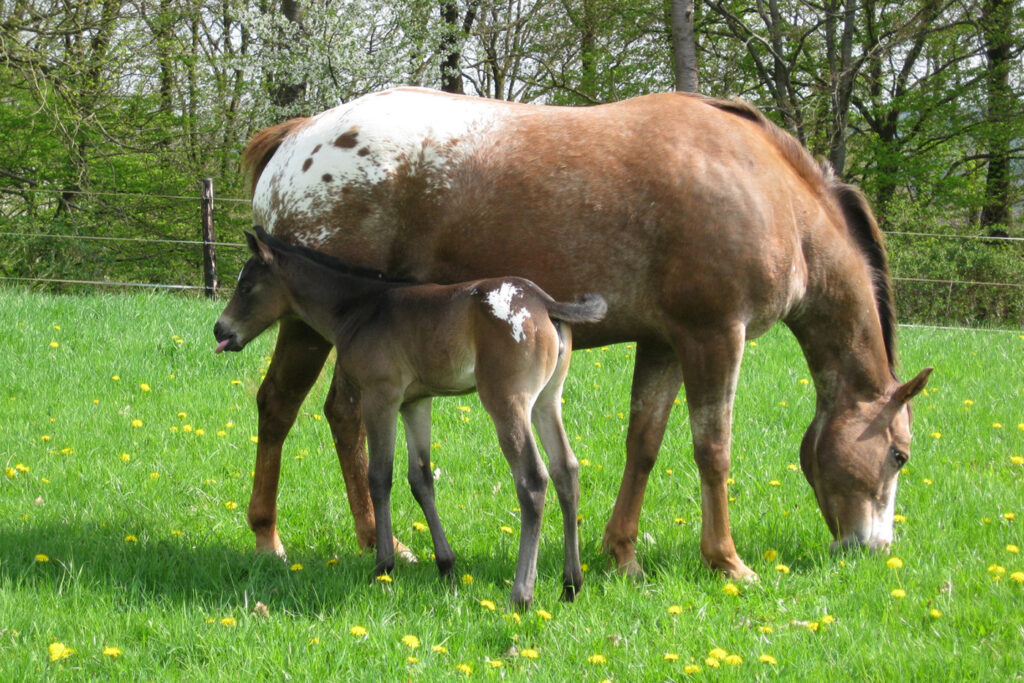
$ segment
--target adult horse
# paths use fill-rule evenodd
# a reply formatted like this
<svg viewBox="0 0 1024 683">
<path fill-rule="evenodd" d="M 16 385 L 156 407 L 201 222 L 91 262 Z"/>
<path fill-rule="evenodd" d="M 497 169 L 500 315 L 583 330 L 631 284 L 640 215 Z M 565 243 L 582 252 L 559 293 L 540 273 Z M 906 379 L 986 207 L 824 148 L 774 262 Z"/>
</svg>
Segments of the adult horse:
<svg viewBox="0 0 1024 683">
<path fill-rule="evenodd" d="M 533 106 L 404 88 L 375 93 L 310 118 L 293 119 L 257 133 L 245 149 L 243 163 L 252 173 L 254 220 L 278 236 L 411 281 L 448 282 L 512 274 L 531 279 L 560 301 L 598 290 L 610 306 L 603 322 L 578 328 L 576 348 L 633 340 L 637 343 L 624 475 L 603 542 L 623 572 L 640 573 L 634 548 L 642 499 L 677 392 L 684 383 L 703 503 L 700 550 L 707 565 L 737 578 L 754 576 L 735 551 L 727 506 L 732 407 L 744 344 L 782 320 L 794 332 L 805 354 L 817 391 L 816 413 L 801 445 L 801 464 L 836 543 L 883 548 L 891 543 L 897 472 L 910 455 L 910 399 L 926 385 L 929 368 L 904 385 L 895 378 L 895 318 L 881 233 L 862 194 L 816 163 L 802 146 L 749 105 L 677 93 L 659 94 L 588 108 Z M 272 364 L 258 394 L 259 440 L 249 519 L 260 550 L 284 553 L 275 522 L 282 442 L 330 350 L 330 344 L 299 320 L 287 320 L 280 329 Z M 363 430 L 353 389 L 335 381 L 325 403 L 361 545 L 373 544 L 374 524 L 367 486 Z"/>
</svg>

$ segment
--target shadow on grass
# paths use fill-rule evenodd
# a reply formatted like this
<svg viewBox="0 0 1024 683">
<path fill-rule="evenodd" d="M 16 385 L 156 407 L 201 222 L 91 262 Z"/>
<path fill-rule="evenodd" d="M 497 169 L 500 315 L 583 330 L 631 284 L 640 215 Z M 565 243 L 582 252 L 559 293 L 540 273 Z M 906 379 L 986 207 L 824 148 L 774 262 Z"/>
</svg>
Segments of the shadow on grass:
<svg viewBox="0 0 1024 683">
<path fill-rule="evenodd" d="M 352 600 L 364 600 L 368 590 L 372 590 L 373 552 L 341 547 L 334 559 L 313 549 L 305 553 L 291 552 L 287 562 L 274 556 L 245 551 L 220 543 L 139 530 L 137 540 L 127 540 L 99 524 L 33 525 L 26 523 L 22 529 L 0 529 L 0 585 L 18 589 L 61 592 L 73 589 L 116 595 L 119 603 L 144 609 L 155 601 L 168 601 L 212 610 L 274 602 L 275 609 L 303 616 L 329 614 Z M 399 560 L 393 585 L 380 589 L 441 595 L 458 588 L 460 573 L 472 571 L 475 580 L 500 586 L 513 576 L 515 559 L 499 555 L 459 556 L 454 577 L 442 579 L 429 555 L 413 565 Z M 38 554 L 46 554 L 46 561 L 37 561 Z"/>
</svg>

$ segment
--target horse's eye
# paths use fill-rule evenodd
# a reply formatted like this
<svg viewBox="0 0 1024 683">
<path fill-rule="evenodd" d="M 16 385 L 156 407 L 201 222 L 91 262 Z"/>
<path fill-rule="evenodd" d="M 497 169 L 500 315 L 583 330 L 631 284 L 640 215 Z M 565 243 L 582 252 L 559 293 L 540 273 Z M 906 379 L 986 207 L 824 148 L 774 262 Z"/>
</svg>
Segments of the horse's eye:
<svg viewBox="0 0 1024 683">
<path fill-rule="evenodd" d="M 245 280 L 239 282 L 237 288 L 238 292 L 245 295 L 251 292 L 253 288 L 253 284 L 249 281 Z"/>
<path fill-rule="evenodd" d="M 894 461 L 898 469 L 903 467 L 909 459 L 909 455 L 894 446 L 890 446 L 889 451 L 890 456 Z"/>
</svg>

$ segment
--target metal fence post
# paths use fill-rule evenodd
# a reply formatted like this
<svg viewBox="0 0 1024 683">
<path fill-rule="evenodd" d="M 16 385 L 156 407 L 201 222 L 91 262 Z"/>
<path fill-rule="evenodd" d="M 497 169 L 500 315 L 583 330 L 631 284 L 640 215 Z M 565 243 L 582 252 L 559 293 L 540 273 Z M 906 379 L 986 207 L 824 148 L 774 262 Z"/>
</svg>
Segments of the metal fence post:
<svg viewBox="0 0 1024 683">
<path fill-rule="evenodd" d="M 218 294 L 218 281 L 216 265 L 216 253 L 214 243 L 216 243 L 213 215 L 213 183 L 212 178 L 206 178 L 201 181 L 201 205 L 204 272 L 204 291 L 207 298 L 216 299 Z"/>
</svg>

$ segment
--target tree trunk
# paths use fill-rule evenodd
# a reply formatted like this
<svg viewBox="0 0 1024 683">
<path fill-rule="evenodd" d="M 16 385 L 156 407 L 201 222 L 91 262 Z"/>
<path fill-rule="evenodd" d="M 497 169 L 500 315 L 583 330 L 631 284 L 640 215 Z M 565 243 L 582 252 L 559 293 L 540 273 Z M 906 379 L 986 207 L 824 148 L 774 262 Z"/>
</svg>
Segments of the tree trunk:
<svg viewBox="0 0 1024 683">
<path fill-rule="evenodd" d="M 273 85 L 270 93 L 272 102 L 279 107 L 287 107 L 299 100 L 306 90 L 306 82 L 289 83 L 285 82 L 280 82 Z M 298 0 L 281 0 L 281 15 L 291 23 L 296 24 L 301 28 L 302 24 L 302 13 Z"/>
<path fill-rule="evenodd" d="M 1015 103 L 1009 77 L 1012 62 L 1011 55 L 1014 0 L 983 0 L 981 15 L 981 22 L 986 60 L 986 79 L 987 113 L 986 142 L 988 159 L 984 203 L 980 219 L 980 227 L 989 231 L 1008 224 L 1010 217 L 1010 121 Z"/>
<path fill-rule="evenodd" d="M 460 15 L 457 0 L 446 0 L 440 5 L 441 17 L 445 25 L 440 47 L 442 59 L 441 68 L 441 76 L 442 90 L 449 93 L 464 94 L 463 77 L 461 69 L 462 51 L 462 42 L 471 29 L 476 17 L 479 0 L 475 0 L 468 5 L 465 16 L 460 22 Z"/>
<path fill-rule="evenodd" d="M 699 83 L 694 28 L 694 0 L 672 0 L 671 7 L 671 26 L 675 87 L 676 91 L 697 92 Z"/>
</svg>

